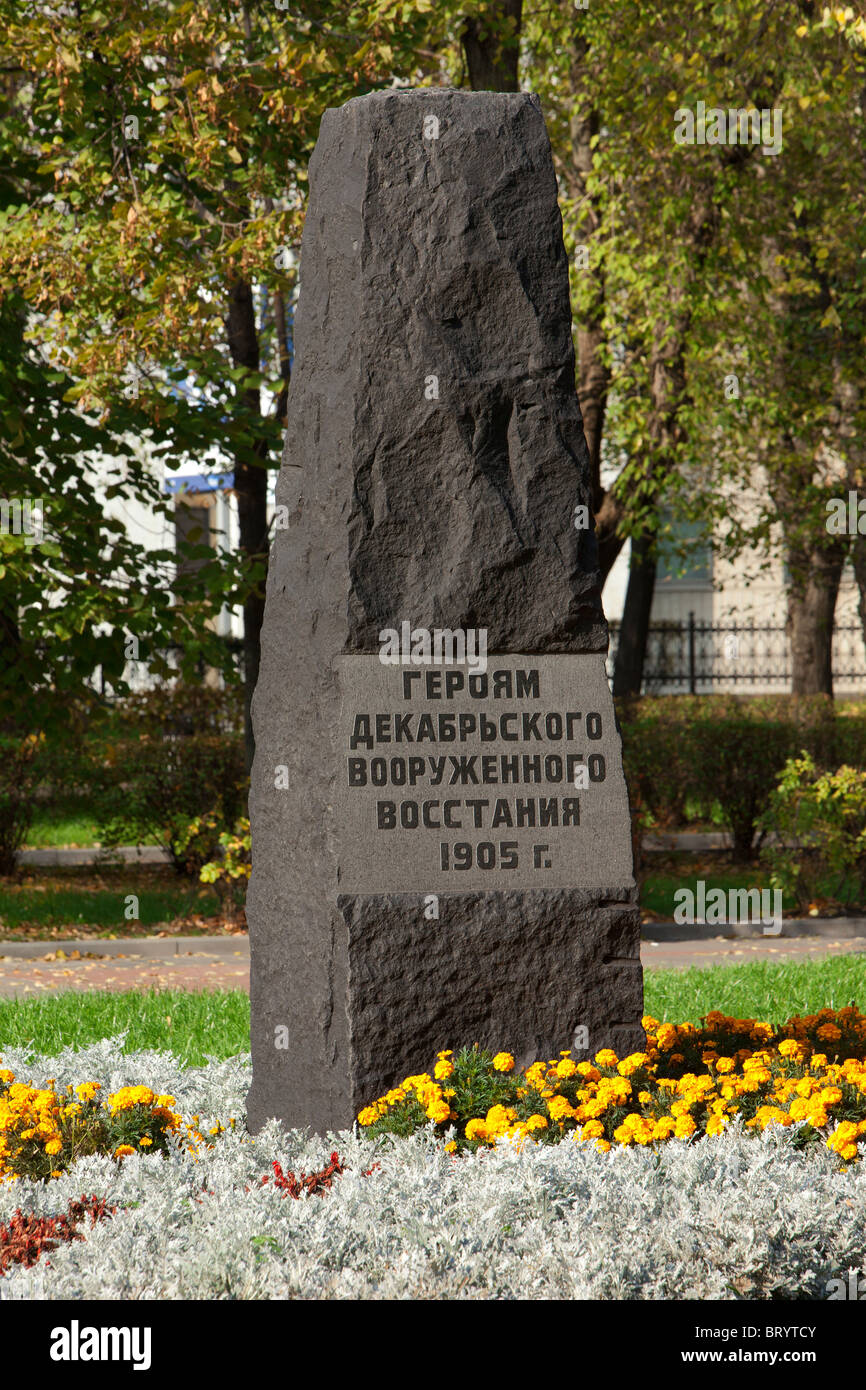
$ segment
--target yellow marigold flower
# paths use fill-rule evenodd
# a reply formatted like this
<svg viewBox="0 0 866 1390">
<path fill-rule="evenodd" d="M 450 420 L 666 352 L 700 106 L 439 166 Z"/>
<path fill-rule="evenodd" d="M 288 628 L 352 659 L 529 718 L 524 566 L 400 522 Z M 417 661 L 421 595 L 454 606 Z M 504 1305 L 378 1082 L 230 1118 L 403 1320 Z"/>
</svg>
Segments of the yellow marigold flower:
<svg viewBox="0 0 866 1390">
<path fill-rule="evenodd" d="M 75 1089 L 75 1093 L 82 1102 L 87 1102 L 93 1098 L 97 1090 L 101 1089 L 101 1084 L 93 1082 L 79 1084 Z"/>
<path fill-rule="evenodd" d="M 454 1065 L 449 1061 L 441 1058 L 436 1064 L 434 1068 L 434 1076 L 438 1081 L 446 1080 L 454 1074 Z"/>
<path fill-rule="evenodd" d="M 577 1074 L 577 1064 L 568 1058 L 563 1058 L 557 1065 L 556 1072 L 559 1078 L 566 1079 L 571 1077 Z"/>
<path fill-rule="evenodd" d="M 853 1122 L 847 1121 L 843 1121 L 838 1124 L 836 1128 L 827 1140 L 827 1146 L 831 1148 L 837 1148 L 841 1145 L 847 1144 L 853 1141 L 858 1137 L 859 1125 Z"/>
<path fill-rule="evenodd" d="M 595 1056 L 595 1062 L 600 1066 L 610 1068 L 616 1067 L 619 1060 L 616 1053 L 610 1049 L 601 1049 Z"/>
<path fill-rule="evenodd" d="M 727 1074 L 734 1070 L 736 1065 L 735 1061 L 732 1057 L 722 1056 L 717 1058 L 714 1065 L 717 1072 L 721 1074 Z"/>
<path fill-rule="evenodd" d="M 696 1131 L 697 1127 L 696 1123 L 690 1115 L 681 1115 L 676 1119 L 674 1132 L 675 1136 L 681 1138 L 688 1137 Z"/>
<path fill-rule="evenodd" d="M 443 1100 L 436 1100 L 429 1106 L 425 1112 L 428 1118 L 436 1123 L 443 1123 L 451 1118 L 451 1109 L 448 1103 Z"/>
<path fill-rule="evenodd" d="M 625 1102 L 632 1094 L 633 1089 L 631 1083 L 626 1077 L 616 1077 L 603 1079 L 598 1088 L 599 1096 L 611 1098 L 621 1103 Z"/>
<path fill-rule="evenodd" d="M 723 1132 L 727 1125 L 728 1121 L 722 1114 L 714 1114 L 708 1119 L 706 1127 L 706 1133 L 711 1136 L 719 1135 Z"/>
<path fill-rule="evenodd" d="M 487 1136 L 487 1130 L 484 1121 L 480 1119 L 472 1119 L 467 1124 L 465 1128 L 465 1137 L 469 1140 L 486 1140 Z"/>
<path fill-rule="evenodd" d="M 828 1064 L 828 1059 L 825 1054 L 817 1053 L 812 1056 L 810 1063 L 810 1069 L 817 1071 L 826 1068 Z"/>
<path fill-rule="evenodd" d="M 366 1127 L 374 1124 L 379 1117 L 378 1111 L 376 1107 L 373 1106 L 362 1109 L 359 1113 L 358 1118 L 358 1122 L 361 1126 Z"/>
<path fill-rule="evenodd" d="M 641 1021 L 644 1031 L 649 1031 L 659 1027 L 658 1020 L 649 1015 L 645 1015 Z"/>
<path fill-rule="evenodd" d="M 577 1071 L 585 1080 L 598 1082 L 601 1078 L 601 1073 L 589 1062 L 584 1061 L 577 1064 Z"/>
<path fill-rule="evenodd" d="M 386 1092 L 385 1101 L 389 1107 L 401 1103 L 406 1097 L 406 1092 L 401 1088 L 395 1088 Z"/>
<path fill-rule="evenodd" d="M 550 1115 L 553 1120 L 559 1122 L 574 1116 L 574 1110 L 567 1098 L 562 1096 L 556 1095 L 548 1103 L 548 1110 Z"/>
<path fill-rule="evenodd" d="M 131 1146 L 127 1144 L 121 1144 L 115 1151 L 115 1157 L 122 1158 L 131 1155 L 135 1153 L 135 1149 Z"/>
<path fill-rule="evenodd" d="M 610 1151 L 611 1147 L 610 1142 L 604 1139 L 598 1139 L 596 1142 L 596 1147 L 599 1152 L 606 1153 Z"/>
<path fill-rule="evenodd" d="M 545 1116 L 536 1113 L 530 1116 L 526 1123 L 526 1127 L 530 1132 L 538 1130 L 544 1130 L 548 1128 L 548 1121 Z"/>
<path fill-rule="evenodd" d="M 590 1119 L 581 1127 L 580 1134 L 581 1139 L 598 1139 L 603 1137 L 604 1133 L 604 1127 L 600 1120 L 596 1119 Z"/>
<path fill-rule="evenodd" d="M 493 1059 L 493 1066 L 495 1070 L 505 1073 L 512 1071 L 514 1067 L 514 1058 L 510 1053 L 504 1052 L 498 1052 Z"/>
<path fill-rule="evenodd" d="M 651 1104 L 652 1098 L 651 1093 L 647 1091 L 642 1091 L 638 1093 L 638 1102 L 645 1105 Z"/>
<path fill-rule="evenodd" d="M 851 1143 L 838 1150 L 839 1156 L 846 1161 L 851 1161 L 857 1158 L 858 1154 L 858 1147 L 856 1143 Z"/>
<path fill-rule="evenodd" d="M 676 1118 L 675 1120 L 672 1115 L 660 1115 L 653 1126 L 652 1135 L 653 1138 L 670 1138 L 677 1126 Z"/>
<path fill-rule="evenodd" d="M 447 1050 L 443 1050 L 437 1053 L 437 1058 L 441 1060 L 449 1058 L 453 1056 L 453 1052 L 452 1048 Z"/>
<path fill-rule="evenodd" d="M 840 1088 L 836 1087 L 829 1087 L 821 1090 L 817 1098 L 825 1108 L 839 1103 L 843 1100 L 843 1094 Z"/>
<path fill-rule="evenodd" d="M 489 1108 L 484 1123 L 488 1135 L 495 1133 L 503 1133 L 516 1118 L 516 1109 L 498 1104 Z"/>
<path fill-rule="evenodd" d="M 152 1145 L 152 1139 L 147 1136 L 143 1136 L 139 1141 L 139 1146 L 144 1148 Z"/>
<path fill-rule="evenodd" d="M 458 1146 L 456 1141 L 452 1140 L 445 1144 L 445 1152 L 452 1154 L 457 1151 Z"/>
<path fill-rule="evenodd" d="M 648 1059 L 645 1053 L 640 1052 L 631 1054 L 617 1064 L 617 1069 L 620 1075 L 625 1076 L 629 1076 L 642 1067 L 646 1065 Z"/>
<path fill-rule="evenodd" d="M 787 1039 L 778 1044 L 778 1052 L 782 1057 L 791 1058 L 796 1058 L 800 1049 L 800 1045 L 795 1039 Z"/>
<path fill-rule="evenodd" d="M 63 1146 L 62 1142 L 59 1138 L 55 1138 L 48 1141 L 45 1145 L 45 1153 L 52 1156 L 61 1152 Z"/>
</svg>

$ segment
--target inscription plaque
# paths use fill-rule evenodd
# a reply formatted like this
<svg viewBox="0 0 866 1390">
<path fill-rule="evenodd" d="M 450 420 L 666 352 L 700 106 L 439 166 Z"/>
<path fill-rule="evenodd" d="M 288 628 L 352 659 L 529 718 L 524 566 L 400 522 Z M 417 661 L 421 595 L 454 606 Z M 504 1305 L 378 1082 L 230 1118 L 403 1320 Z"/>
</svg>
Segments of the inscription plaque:
<svg viewBox="0 0 866 1390">
<path fill-rule="evenodd" d="M 461 665 L 383 665 L 375 655 L 340 658 L 342 782 L 335 790 L 335 811 L 343 850 L 340 869 L 340 892 L 445 893 L 471 889 L 604 888 L 631 880 L 632 864 L 628 821 L 621 815 L 625 791 L 619 739 L 602 656 L 596 654 L 527 656 L 490 654 L 483 674 Z"/>
</svg>

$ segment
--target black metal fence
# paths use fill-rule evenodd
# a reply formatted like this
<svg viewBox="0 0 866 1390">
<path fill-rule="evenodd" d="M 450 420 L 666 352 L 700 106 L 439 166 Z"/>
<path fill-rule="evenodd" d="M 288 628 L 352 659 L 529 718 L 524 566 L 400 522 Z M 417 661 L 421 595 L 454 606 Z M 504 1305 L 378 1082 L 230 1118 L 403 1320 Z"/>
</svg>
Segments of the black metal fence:
<svg viewBox="0 0 866 1390">
<path fill-rule="evenodd" d="M 784 624 L 756 624 L 752 621 L 716 623 L 696 619 L 692 612 L 686 620 L 651 623 L 644 672 L 643 692 L 647 694 L 672 693 L 695 693 L 752 688 L 755 693 L 765 688 L 782 691 L 790 686 L 791 672 L 790 644 Z M 839 688 L 866 689 L 866 652 L 861 625 L 853 623 L 836 626 L 833 641 L 833 665 L 834 685 Z M 620 624 L 612 621 L 607 673 L 612 677 Z"/>
</svg>

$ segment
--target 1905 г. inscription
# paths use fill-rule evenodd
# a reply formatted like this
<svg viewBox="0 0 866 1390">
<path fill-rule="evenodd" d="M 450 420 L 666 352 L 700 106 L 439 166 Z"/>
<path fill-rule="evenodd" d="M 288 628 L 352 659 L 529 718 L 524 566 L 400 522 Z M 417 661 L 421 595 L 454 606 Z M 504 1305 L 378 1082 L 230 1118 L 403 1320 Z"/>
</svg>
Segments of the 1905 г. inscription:
<svg viewBox="0 0 866 1390">
<path fill-rule="evenodd" d="M 620 745 L 601 655 L 508 656 L 490 655 L 484 673 L 457 665 L 384 666 L 376 655 L 340 658 L 342 784 L 335 789 L 335 810 L 341 838 L 340 887 L 343 892 L 443 892 L 481 889 L 574 888 L 591 890 L 631 879 L 631 848 L 621 808 L 624 791 Z"/>
</svg>

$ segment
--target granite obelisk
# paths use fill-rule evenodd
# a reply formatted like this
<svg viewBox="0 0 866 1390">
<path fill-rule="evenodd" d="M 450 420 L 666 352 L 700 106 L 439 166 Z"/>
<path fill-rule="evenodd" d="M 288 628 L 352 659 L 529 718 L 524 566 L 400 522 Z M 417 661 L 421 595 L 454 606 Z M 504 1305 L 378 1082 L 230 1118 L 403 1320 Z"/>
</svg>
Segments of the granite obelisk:
<svg viewBox="0 0 866 1390">
<path fill-rule="evenodd" d="M 350 1125 L 358 1110 L 406 1074 L 428 1069 L 438 1050 L 473 1043 L 514 1052 L 521 1063 L 571 1047 L 576 1058 L 610 1045 L 621 1054 L 643 1045 L 639 926 L 619 738 L 604 667 L 608 635 L 601 604 L 587 452 L 575 388 L 567 264 L 550 146 L 535 96 L 432 89 L 375 93 L 326 112 L 310 167 L 310 196 L 302 243 L 294 363 L 253 720 L 256 743 L 251 795 L 253 866 L 249 895 L 253 1077 L 247 1119 L 254 1132 L 271 1116 L 321 1132 Z"/>
</svg>

